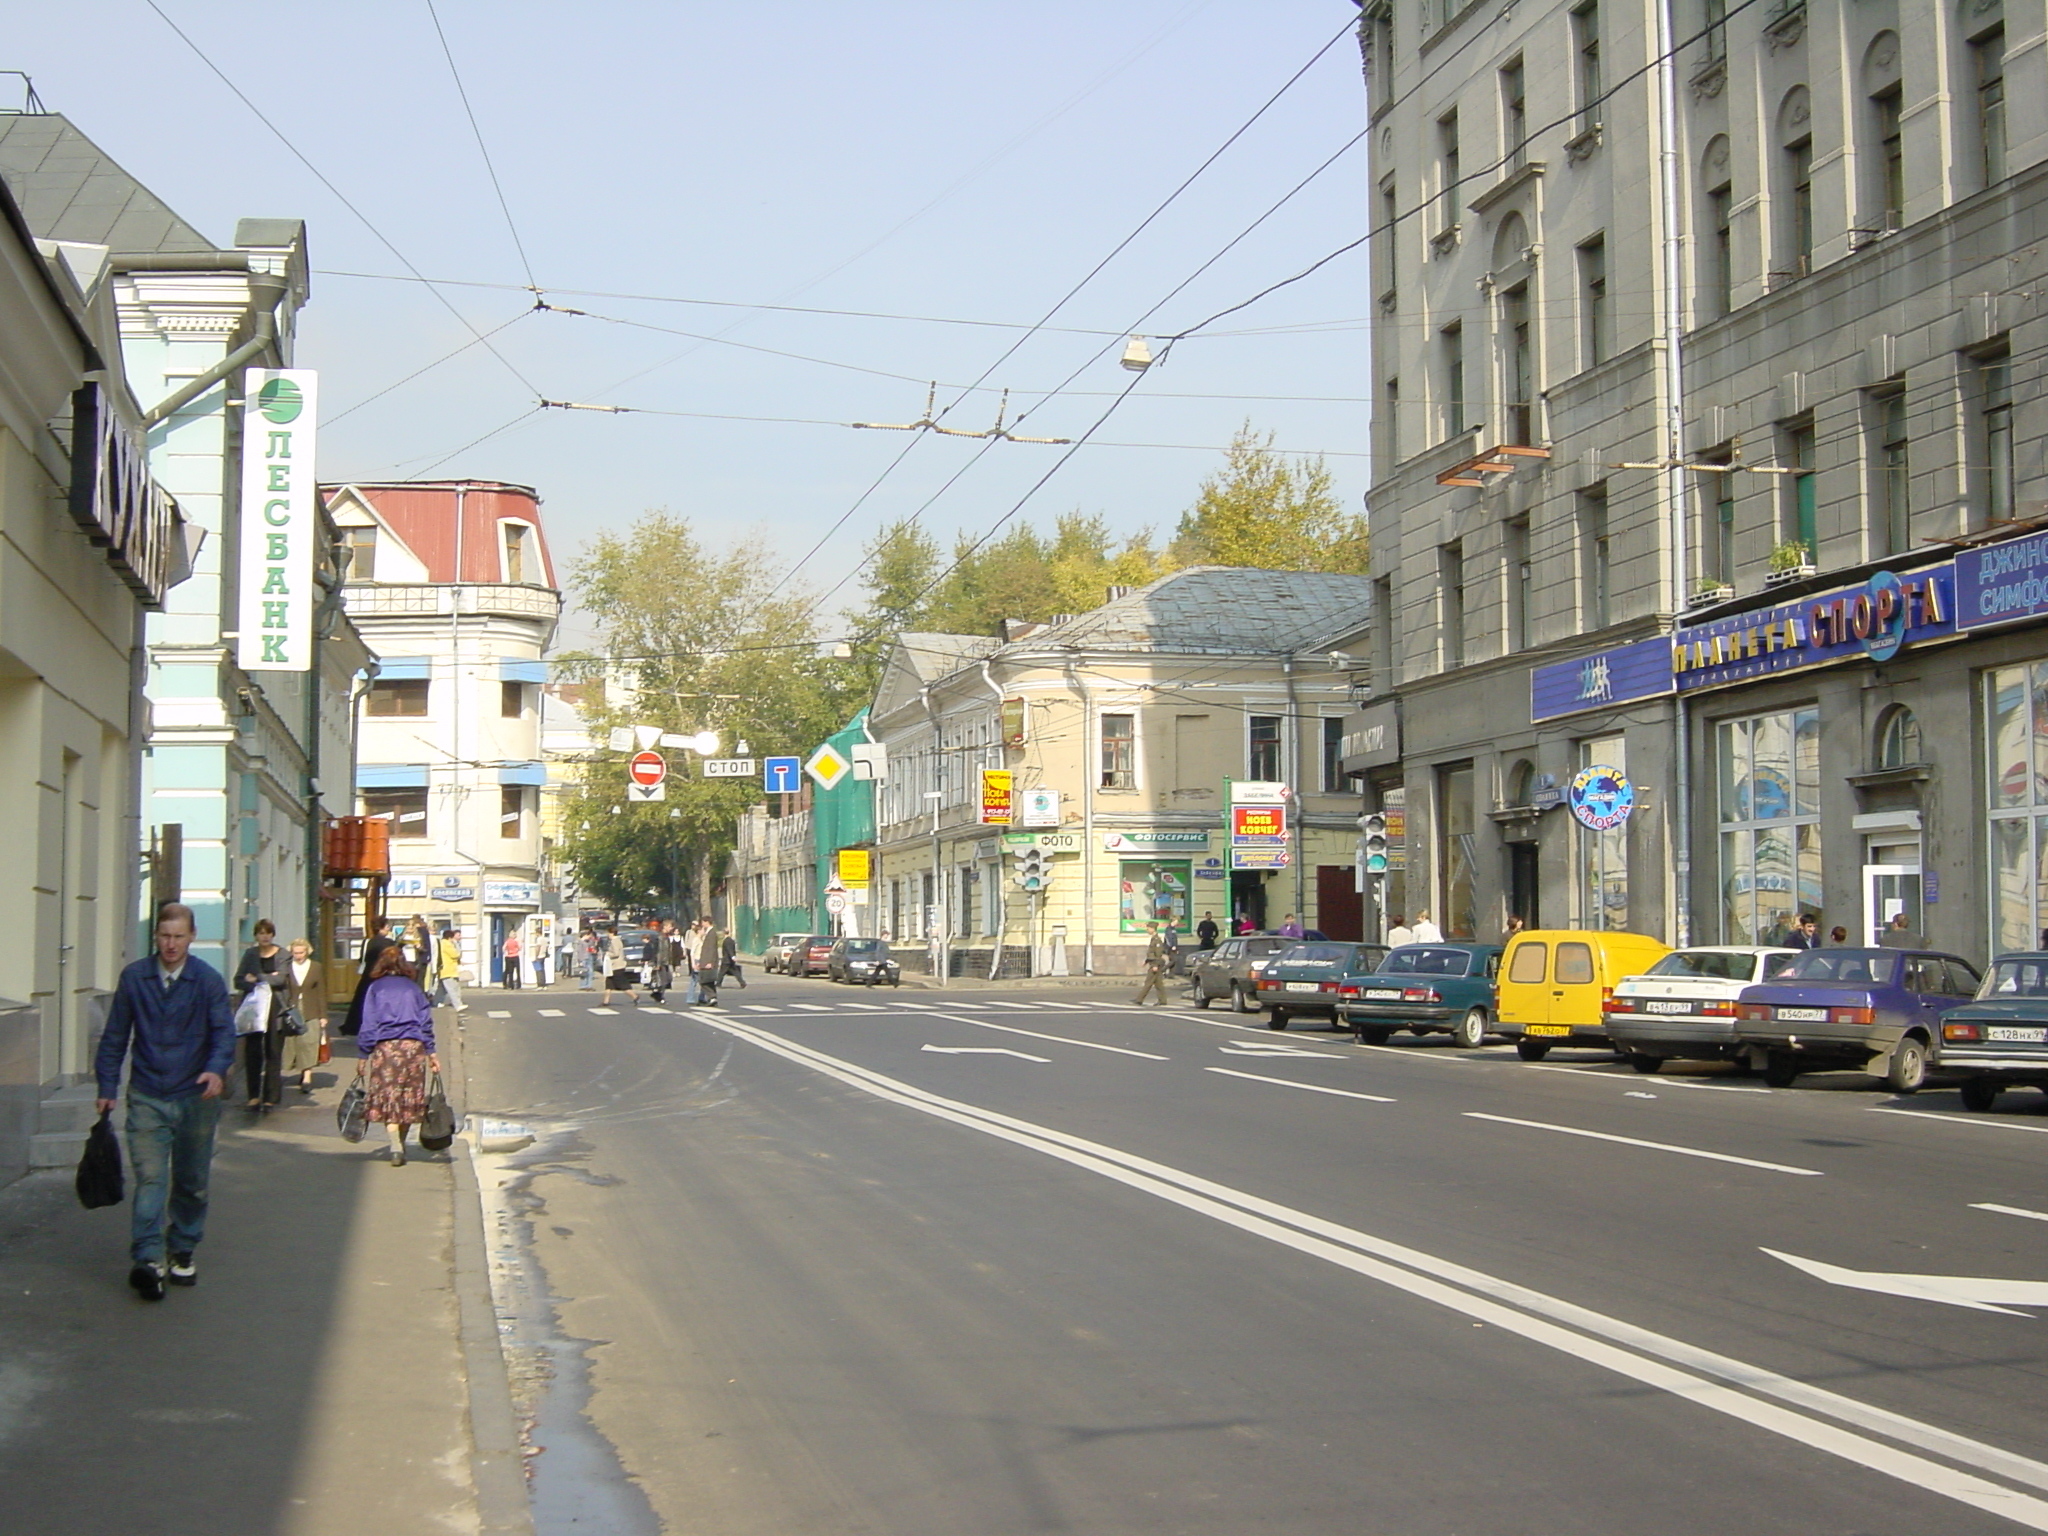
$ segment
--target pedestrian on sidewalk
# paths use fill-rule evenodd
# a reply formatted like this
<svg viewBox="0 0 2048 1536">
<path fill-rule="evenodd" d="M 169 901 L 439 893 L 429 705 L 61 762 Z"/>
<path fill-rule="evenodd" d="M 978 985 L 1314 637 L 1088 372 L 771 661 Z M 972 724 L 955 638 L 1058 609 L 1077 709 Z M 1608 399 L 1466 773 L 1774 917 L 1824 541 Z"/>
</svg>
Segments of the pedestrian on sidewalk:
<svg viewBox="0 0 2048 1536">
<path fill-rule="evenodd" d="M 1392 926 L 1387 930 L 1386 941 L 1390 948 L 1399 948 L 1416 942 L 1414 930 L 1409 927 L 1404 914 L 1396 913 L 1393 918 Z"/>
<path fill-rule="evenodd" d="M 522 947 L 518 932 L 516 928 L 508 933 L 501 948 L 503 960 L 503 984 L 507 990 L 518 990 L 521 984 L 520 965 Z"/>
<path fill-rule="evenodd" d="M 440 1071 L 432 1019 L 432 1004 L 416 980 L 402 950 L 393 946 L 381 954 L 365 1000 L 357 1076 L 368 1080 L 368 1121 L 386 1125 L 391 1166 L 403 1166 L 406 1160 L 405 1142 L 409 1129 L 426 1117 L 430 1075 Z"/>
<path fill-rule="evenodd" d="M 1213 950 L 1219 941 L 1220 931 L 1212 912 L 1205 912 L 1201 921 L 1196 928 L 1197 948 L 1203 950 Z"/>
<path fill-rule="evenodd" d="M 1154 994 L 1154 1005 L 1164 1005 L 1167 1000 L 1163 983 L 1168 961 L 1167 949 L 1157 922 L 1149 922 L 1147 926 L 1150 935 L 1144 962 L 1144 982 L 1133 1002 L 1144 1005 L 1148 994 Z"/>
<path fill-rule="evenodd" d="M 459 930 L 450 924 L 444 927 L 437 946 L 440 990 L 447 1003 L 458 1015 L 467 1010 L 461 992 L 461 948 Z"/>
<path fill-rule="evenodd" d="M 624 943 L 617 931 L 617 923 L 608 924 L 602 943 L 599 960 L 604 973 L 605 982 L 602 1005 L 610 1006 L 614 993 L 622 993 L 637 1006 L 639 1001 L 633 989 L 635 978 L 627 969 L 627 959 Z"/>
<path fill-rule="evenodd" d="M 244 952 L 235 970 L 237 1009 L 260 984 L 267 990 L 266 1010 L 261 1028 L 241 1036 L 246 1108 L 260 1114 L 281 1103 L 284 1039 L 282 1031 L 284 953 L 276 941 L 275 925 L 266 918 L 255 922 L 252 943 Z"/>
<path fill-rule="evenodd" d="M 1440 928 L 1432 919 L 1429 911 L 1425 908 L 1419 914 L 1413 929 L 1412 942 L 1419 944 L 1440 944 L 1444 942 L 1444 937 Z"/>
<path fill-rule="evenodd" d="M 115 1107 L 125 1060 L 132 1054 L 125 1129 L 133 1179 L 129 1283 L 144 1300 L 162 1301 L 167 1274 L 165 1216 L 168 1208 L 168 1279 L 179 1285 L 195 1284 L 194 1253 L 204 1233 L 210 1167 L 225 1077 L 233 1062 L 235 1034 L 225 981 L 209 964 L 188 954 L 196 926 L 191 908 L 176 902 L 160 906 L 154 933 L 154 954 L 123 968 L 96 1056 L 97 1110 L 104 1115 Z"/>
<path fill-rule="evenodd" d="M 424 917 L 416 915 L 409 926 L 406 941 L 408 962 L 413 966 L 420 985 L 430 998 L 435 996 L 439 978 L 439 952 L 437 944 Z"/>
<path fill-rule="evenodd" d="M 289 946 L 289 958 L 284 975 L 286 1006 L 295 1011 L 305 1030 L 300 1036 L 285 1035 L 282 1068 L 285 1075 L 297 1074 L 300 1095 L 313 1093 L 312 1070 L 320 1063 L 319 1049 L 328 1042 L 328 1001 L 323 968 L 312 958 L 312 946 L 306 938 L 295 938 Z"/>
<path fill-rule="evenodd" d="M 355 1037 L 360 1029 L 364 998 L 376 964 L 384 949 L 394 943 L 389 934 L 389 918 L 380 914 L 371 920 L 371 934 L 365 942 L 360 958 L 358 978 L 341 1031 L 344 1036 Z"/>
<path fill-rule="evenodd" d="M 720 973 L 721 977 L 731 977 L 743 991 L 747 985 L 737 954 L 736 936 L 728 931 L 722 939 Z"/>
<path fill-rule="evenodd" d="M 587 926 L 581 930 L 578 944 L 580 984 L 579 991 L 595 990 L 599 961 L 599 940 L 595 930 Z"/>
</svg>

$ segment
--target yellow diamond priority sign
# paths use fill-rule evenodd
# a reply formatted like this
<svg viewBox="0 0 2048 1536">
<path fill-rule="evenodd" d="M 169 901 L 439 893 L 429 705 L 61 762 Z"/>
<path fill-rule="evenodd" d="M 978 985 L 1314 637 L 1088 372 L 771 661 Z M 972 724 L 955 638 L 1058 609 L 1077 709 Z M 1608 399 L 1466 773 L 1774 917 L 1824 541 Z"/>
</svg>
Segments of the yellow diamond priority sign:
<svg viewBox="0 0 2048 1536">
<path fill-rule="evenodd" d="M 852 771 L 852 763 L 828 743 L 819 747 L 805 763 L 805 770 L 823 790 L 831 790 Z"/>
</svg>

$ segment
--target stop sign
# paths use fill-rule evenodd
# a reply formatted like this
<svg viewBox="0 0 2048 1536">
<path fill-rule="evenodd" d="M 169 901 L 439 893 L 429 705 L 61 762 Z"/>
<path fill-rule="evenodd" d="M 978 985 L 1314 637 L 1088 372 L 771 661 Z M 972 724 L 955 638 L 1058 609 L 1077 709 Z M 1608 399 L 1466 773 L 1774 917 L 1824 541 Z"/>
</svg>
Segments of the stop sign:
<svg viewBox="0 0 2048 1536">
<path fill-rule="evenodd" d="M 657 786 L 665 780 L 667 770 L 665 760 L 657 751 L 642 751 L 633 756 L 629 764 L 629 775 L 634 783 L 646 787 Z"/>
</svg>

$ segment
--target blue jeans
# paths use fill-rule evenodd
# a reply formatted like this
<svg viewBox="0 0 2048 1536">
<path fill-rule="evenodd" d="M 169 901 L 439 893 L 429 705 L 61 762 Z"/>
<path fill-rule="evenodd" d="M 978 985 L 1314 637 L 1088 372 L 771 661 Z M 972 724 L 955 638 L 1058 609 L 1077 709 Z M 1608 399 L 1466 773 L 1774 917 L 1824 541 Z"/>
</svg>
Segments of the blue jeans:
<svg viewBox="0 0 2048 1536">
<path fill-rule="evenodd" d="M 581 972 L 581 981 L 579 990 L 587 991 L 596 989 L 596 976 L 597 960 L 593 958 L 585 962 Z"/>
<path fill-rule="evenodd" d="M 134 1181 L 130 1255 L 135 1264 L 161 1262 L 166 1254 L 165 1213 L 169 1212 L 169 1251 L 190 1254 L 202 1240 L 208 1197 L 208 1181 L 222 1101 L 193 1095 L 178 1099 L 160 1099 L 131 1091 L 127 1099 L 126 1137 Z"/>
</svg>

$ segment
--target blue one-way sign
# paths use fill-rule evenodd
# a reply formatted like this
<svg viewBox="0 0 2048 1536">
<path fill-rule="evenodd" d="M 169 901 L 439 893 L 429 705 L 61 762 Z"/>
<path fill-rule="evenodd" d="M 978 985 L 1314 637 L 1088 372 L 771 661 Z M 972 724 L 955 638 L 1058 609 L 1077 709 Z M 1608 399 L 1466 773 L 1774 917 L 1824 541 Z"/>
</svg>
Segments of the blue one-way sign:
<svg viewBox="0 0 2048 1536">
<path fill-rule="evenodd" d="M 770 756 L 763 760 L 764 790 L 770 793 L 796 793 L 800 791 L 802 766 L 801 758 L 796 756 Z"/>
</svg>

